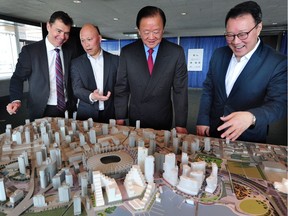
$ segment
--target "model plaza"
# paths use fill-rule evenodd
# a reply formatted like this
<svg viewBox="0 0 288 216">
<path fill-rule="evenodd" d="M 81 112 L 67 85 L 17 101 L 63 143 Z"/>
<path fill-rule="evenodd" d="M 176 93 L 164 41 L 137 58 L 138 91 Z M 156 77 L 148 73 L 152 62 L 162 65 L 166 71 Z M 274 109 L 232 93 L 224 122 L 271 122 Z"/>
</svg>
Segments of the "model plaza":
<svg viewBox="0 0 288 216">
<path fill-rule="evenodd" d="M 6 215 L 15 215 L 26 214 L 70 207 L 71 213 L 75 215 L 86 214 L 93 215 L 113 209 L 115 215 L 128 212 L 132 215 L 139 212 L 150 212 L 150 216 L 155 209 L 168 209 L 164 194 L 173 194 L 183 200 L 183 206 L 181 215 L 191 215 L 191 211 L 201 214 L 201 208 L 196 207 L 215 204 L 221 205 L 235 215 L 252 214 L 276 212 L 280 215 L 287 213 L 286 195 L 287 191 L 287 147 L 252 143 L 234 142 L 192 135 L 177 134 L 175 129 L 168 131 L 158 131 L 151 129 L 141 128 L 141 121 L 137 122 L 136 127 L 121 126 L 115 125 L 115 120 L 111 119 L 109 124 L 94 123 L 91 118 L 86 121 L 78 121 L 66 118 L 48 118 L 38 119 L 33 122 L 26 121 L 25 125 L 12 129 L 10 124 L 6 126 L 6 132 L 0 135 L 1 170 L 0 179 L 0 208 Z M 259 207 L 253 209 L 246 207 L 252 202 L 258 203 Z M 274 193 L 274 198 L 266 193 L 268 187 Z M 173 212 L 167 212 L 163 215 L 173 215 Z M 120 206 L 126 210 L 121 210 Z M 241 171 L 245 173 L 244 177 Z"/>
</svg>

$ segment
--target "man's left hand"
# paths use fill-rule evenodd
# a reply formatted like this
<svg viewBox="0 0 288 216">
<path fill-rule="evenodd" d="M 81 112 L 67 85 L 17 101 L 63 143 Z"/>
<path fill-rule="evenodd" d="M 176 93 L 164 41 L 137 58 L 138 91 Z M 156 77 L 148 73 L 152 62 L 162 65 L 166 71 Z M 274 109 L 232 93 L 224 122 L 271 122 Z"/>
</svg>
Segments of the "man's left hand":
<svg viewBox="0 0 288 216">
<path fill-rule="evenodd" d="M 175 128 L 177 133 L 186 134 L 188 134 L 188 132 L 186 128 L 182 127 L 177 127 Z"/>
<path fill-rule="evenodd" d="M 234 141 L 252 124 L 253 120 L 253 114 L 249 112 L 234 112 L 224 117 L 220 117 L 220 118 L 224 123 L 216 129 L 219 131 L 224 130 L 225 130 L 225 132 L 221 134 L 221 138 L 225 138 L 229 140 Z"/>
</svg>

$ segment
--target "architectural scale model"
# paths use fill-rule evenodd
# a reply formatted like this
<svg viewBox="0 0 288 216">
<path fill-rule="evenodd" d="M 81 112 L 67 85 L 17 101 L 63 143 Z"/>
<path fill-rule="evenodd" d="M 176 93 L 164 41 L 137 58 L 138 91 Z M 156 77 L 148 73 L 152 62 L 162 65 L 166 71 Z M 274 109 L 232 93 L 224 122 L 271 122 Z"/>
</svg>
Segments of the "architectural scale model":
<svg viewBox="0 0 288 216">
<path fill-rule="evenodd" d="M 287 168 L 287 146 L 278 146 L 267 144 L 240 142 L 231 142 L 220 139 L 201 137 L 190 134 L 177 134 L 175 129 L 168 131 L 159 131 L 140 127 L 140 120 L 136 127 L 118 126 L 112 118 L 108 124 L 95 123 L 91 118 L 86 121 L 78 121 L 66 118 L 48 118 L 38 119 L 33 122 L 26 120 L 25 125 L 12 129 L 12 125 L 6 125 L 6 132 L 0 135 L 0 216 L 32 215 L 45 211 L 47 215 L 142 215 L 147 214 L 156 216 L 183 215 L 236 215 L 281 215 L 287 215 L 287 195 L 288 191 Z"/>
</svg>

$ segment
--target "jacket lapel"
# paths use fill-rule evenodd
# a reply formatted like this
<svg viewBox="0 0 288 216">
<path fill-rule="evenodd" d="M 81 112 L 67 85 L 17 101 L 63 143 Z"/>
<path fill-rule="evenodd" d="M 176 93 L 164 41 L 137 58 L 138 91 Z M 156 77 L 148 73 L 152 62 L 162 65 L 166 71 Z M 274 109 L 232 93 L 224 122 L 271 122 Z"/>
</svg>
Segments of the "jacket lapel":
<svg viewBox="0 0 288 216">
<path fill-rule="evenodd" d="M 246 65 L 237 79 L 233 87 L 229 96 L 231 95 L 231 96 L 236 93 L 239 86 L 245 86 L 248 81 L 250 76 L 252 76 L 257 67 L 259 67 L 259 64 L 261 64 L 261 61 L 259 61 L 259 50 L 260 50 L 262 46 L 262 42 L 257 49 L 253 54 Z"/>
<path fill-rule="evenodd" d="M 167 50 L 165 50 L 165 39 L 162 39 L 162 41 L 159 46 L 158 52 L 155 60 L 153 69 L 151 77 L 149 73 L 148 65 L 147 61 L 145 61 L 146 67 L 145 73 L 147 78 L 145 79 L 149 79 L 144 95 L 143 100 L 148 97 L 153 92 L 155 88 L 161 81 L 163 74 L 162 72 L 164 71 L 167 64 L 166 62 L 169 61 L 169 51 Z"/>
<path fill-rule="evenodd" d="M 46 53 L 47 53 L 46 44 L 44 39 L 43 42 L 39 48 L 39 53 L 37 53 L 38 56 L 40 52 L 41 53 L 45 53 L 45 55 L 43 55 L 43 58 L 39 58 L 41 62 L 41 65 L 45 80 L 49 83 L 50 83 L 49 72 L 49 68 L 48 57 Z M 49 87 L 50 89 L 50 84 Z"/>
<path fill-rule="evenodd" d="M 92 81 L 90 83 L 94 86 L 89 86 L 89 88 L 93 89 L 97 89 L 97 86 L 93 70 L 90 60 L 88 58 L 86 53 L 82 55 L 83 56 L 82 60 L 82 64 L 83 72 L 84 70 L 88 77 L 88 80 Z"/>
<path fill-rule="evenodd" d="M 224 57 L 219 57 L 224 61 L 222 61 L 220 66 L 219 69 L 219 80 L 218 80 L 220 88 L 219 87 L 220 94 L 224 98 L 222 98 L 224 102 L 227 98 L 226 90 L 226 86 L 225 81 L 227 72 L 231 58 L 233 54 L 230 48 L 228 46 L 227 48 L 228 50 L 229 51 L 224 53 Z M 219 60 L 221 59 L 216 59 Z"/>
<path fill-rule="evenodd" d="M 110 71 L 110 61 L 109 57 L 110 58 L 108 54 L 103 50 L 103 62 L 104 66 L 103 71 L 104 75 L 103 73 L 104 77 L 103 75 L 103 90 L 105 93 L 105 91 L 107 84 L 108 79 Z"/>
</svg>

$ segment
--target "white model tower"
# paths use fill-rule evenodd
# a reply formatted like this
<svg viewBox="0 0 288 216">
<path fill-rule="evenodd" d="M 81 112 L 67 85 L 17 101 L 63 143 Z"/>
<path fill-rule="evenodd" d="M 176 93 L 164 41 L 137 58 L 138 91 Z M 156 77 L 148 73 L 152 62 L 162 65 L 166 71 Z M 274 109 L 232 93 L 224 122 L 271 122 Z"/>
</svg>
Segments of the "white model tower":
<svg viewBox="0 0 288 216">
<path fill-rule="evenodd" d="M 81 207 L 81 196 L 79 194 L 75 194 L 73 197 L 73 203 L 74 211 L 74 215 L 80 215 L 82 210 Z"/>
<path fill-rule="evenodd" d="M 69 202 L 70 200 L 70 192 L 71 194 L 69 186 L 65 184 L 62 185 L 62 186 L 58 188 L 59 203 L 60 202 Z"/>
<path fill-rule="evenodd" d="M 22 143 L 21 132 L 19 131 L 14 131 L 12 134 L 12 141 L 14 141 L 19 145 L 23 144 Z"/>
<path fill-rule="evenodd" d="M 165 155 L 165 161 L 163 165 L 163 171 L 164 169 L 163 177 L 165 180 L 173 186 L 176 186 L 178 181 L 178 166 L 176 164 L 176 160 L 175 155 L 174 153 L 170 153 Z"/>
<path fill-rule="evenodd" d="M 99 206 L 103 206 L 105 205 L 103 193 L 102 191 L 101 180 L 100 172 L 98 171 L 93 171 L 93 179 L 94 193 L 96 205 L 97 207 Z"/>
<path fill-rule="evenodd" d="M 148 156 L 148 148 L 143 147 L 139 146 L 138 149 L 138 164 L 140 168 L 142 173 L 144 173 L 145 158 Z"/>
<path fill-rule="evenodd" d="M 155 159 L 154 156 L 150 155 L 145 158 L 145 177 L 147 182 L 150 183 L 154 182 L 154 163 Z"/>
<path fill-rule="evenodd" d="M 6 195 L 5 185 L 4 178 L 0 178 L 0 201 L 6 201 L 7 198 Z"/>
<path fill-rule="evenodd" d="M 47 206 L 47 203 L 45 202 L 45 198 L 43 194 L 36 194 L 38 195 L 34 195 L 33 198 L 33 203 L 34 207 L 42 207 Z"/>
<path fill-rule="evenodd" d="M 185 163 L 187 166 L 189 158 L 187 153 L 183 152 L 182 153 L 181 157 L 181 161 L 182 167 Z"/>
<path fill-rule="evenodd" d="M 134 164 L 126 176 L 124 181 L 124 185 L 128 196 L 130 198 L 138 196 L 140 196 L 145 189 L 146 185 L 145 180 L 145 178 L 142 173 L 139 166 Z"/>
<path fill-rule="evenodd" d="M 211 175 L 207 178 L 206 179 L 207 186 L 205 187 L 205 191 L 211 193 L 213 193 L 217 187 L 217 182 L 218 176 L 217 178 L 218 172 L 218 168 L 216 163 L 212 163 L 212 170 Z"/>
<path fill-rule="evenodd" d="M 26 174 L 26 169 L 24 156 L 22 155 L 18 156 L 18 158 L 19 170 L 21 174 Z"/>
</svg>

